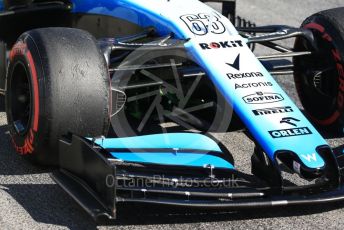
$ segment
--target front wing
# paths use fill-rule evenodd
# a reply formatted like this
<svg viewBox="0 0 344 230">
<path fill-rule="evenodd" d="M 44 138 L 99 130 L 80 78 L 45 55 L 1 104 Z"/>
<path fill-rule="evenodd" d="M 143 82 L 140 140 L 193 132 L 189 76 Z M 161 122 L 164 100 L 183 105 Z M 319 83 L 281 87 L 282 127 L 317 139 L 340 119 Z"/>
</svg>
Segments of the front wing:
<svg viewBox="0 0 344 230">
<path fill-rule="evenodd" d="M 204 150 L 193 148 L 168 148 L 172 146 L 163 146 L 155 149 L 144 146 L 144 148 L 126 149 L 122 146 L 114 148 L 107 139 L 100 141 L 94 141 L 73 135 L 71 139 L 64 139 L 60 141 L 60 170 L 55 172 L 51 175 L 55 182 L 89 213 L 97 221 L 116 218 L 117 205 L 123 203 L 148 203 L 154 205 L 178 206 L 182 207 L 216 209 L 227 209 L 232 210 L 281 206 L 329 203 L 344 200 L 344 190 L 342 182 L 344 161 L 344 154 L 340 151 L 331 152 L 331 168 L 327 169 L 327 173 L 311 185 L 295 186 L 285 185 L 279 186 L 272 186 L 259 179 L 259 173 L 264 173 L 256 169 L 255 176 L 243 174 L 235 169 L 227 152 L 222 148 L 214 150 L 213 141 L 209 138 L 198 134 L 194 134 L 203 141 L 211 143 Z M 182 152 L 189 154 L 198 154 L 199 158 L 213 156 L 213 159 L 207 158 L 208 164 L 191 160 L 184 162 L 178 158 Z M 145 162 L 145 154 L 159 153 L 167 154 L 171 161 L 166 163 L 158 157 Z M 119 155 L 127 151 L 136 152 L 130 155 L 138 155 L 138 159 L 123 160 Z M 169 134 L 162 134 L 161 138 L 167 136 L 173 143 L 173 137 L 168 137 Z M 175 156 L 174 160 L 170 157 Z"/>
</svg>

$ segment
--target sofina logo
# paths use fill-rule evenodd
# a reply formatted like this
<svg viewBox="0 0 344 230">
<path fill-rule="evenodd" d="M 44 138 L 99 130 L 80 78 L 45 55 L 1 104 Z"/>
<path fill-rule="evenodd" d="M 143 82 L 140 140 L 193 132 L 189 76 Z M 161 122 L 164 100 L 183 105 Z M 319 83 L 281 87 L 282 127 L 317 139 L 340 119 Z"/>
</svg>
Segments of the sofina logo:
<svg viewBox="0 0 344 230">
<path fill-rule="evenodd" d="M 243 98 L 244 102 L 248 104 L 264 104 L 277 102 L 285 100 L 281 94 L 273 93 L 268 93 L 258 92 L 255 94 L 251 94 L 244 97 Z"/>
</svg>

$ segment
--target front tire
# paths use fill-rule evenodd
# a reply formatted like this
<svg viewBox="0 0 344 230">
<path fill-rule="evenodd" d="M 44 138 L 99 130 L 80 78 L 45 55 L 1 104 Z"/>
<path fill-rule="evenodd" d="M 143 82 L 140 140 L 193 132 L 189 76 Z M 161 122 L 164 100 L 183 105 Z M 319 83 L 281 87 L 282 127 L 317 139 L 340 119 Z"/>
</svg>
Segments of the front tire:
<svg viewBox="0 0 344 230">
<path fill-rule="evenodd" d="M 93 36 L 82 30 L 67 28 L 45 28 L 30 31 L 22 35 L 12 49 L 10 56 L 10 61 L 7 78 L 6 111 L 11 138 L 15 149 L 19 154 L 24 155 L 41 164 L 58 165 L 58 139 L 70 132 L 78 135 L 91 137 L 106 134 L 110 124 L 110 81 L 107 66 L 104 58 L 99 49 Z"/>
<path fill-rule="evenodd" d="M 310 56 L 302 57 L 294 57 L 295 72 L 294 77 L 297 91 L 302 104 L 312 121 L 317 125 L 324 128 L 339 131 L 344 127 L 344 70 L 343 62 L 344 58 L 344 8 L 337 8 L 320 12 L 309 17 L 303 22 L 302 27 L 312 30 L 317 47 L 316 51 L 308 41 L 302 38 L 296 39 L 295 46 L 295 50 L 310 50 L 314 53 Z"/>
</svg>

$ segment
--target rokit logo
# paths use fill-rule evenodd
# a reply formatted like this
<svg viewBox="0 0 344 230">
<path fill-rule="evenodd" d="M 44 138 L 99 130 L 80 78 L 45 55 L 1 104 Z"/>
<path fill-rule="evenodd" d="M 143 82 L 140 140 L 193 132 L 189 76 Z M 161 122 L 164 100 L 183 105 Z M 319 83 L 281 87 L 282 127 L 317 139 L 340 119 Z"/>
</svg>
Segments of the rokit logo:
<svg viewBox="0 0 344 230">
<path fill-rule="evenodd" d="M 252 88 L 263 87 L 272 86 L 274 85 L 270 82 L 258 82 L 254 83 L 250 83 L 238 84 L 236 82 L 235 87 L 235 89 L 242 88 Z"/>
<path fill-rule="evenodd" d="M 255 94 L 251 94 L 244 97 L 243 98 L 244 102 L 248 104 L 264 104 L 277 102 L 285 100 L 281 94 L 273 93 L 268 93 L 258 92 Z"/>
<path fill-rule="evenodd" d="M 290 137 L 295 136 L 308 135 L 312 134 L 311 130 L 307 127 L 297 127 L 299 128 L 283 129 L 279 130 L 275 130 L 269 131 L 269 135 L 270 134 L 272 138 L 277 138 Z"/>
<path fill-rule="evenodd" d="M 278 107 L 268 108 L 253 110 L 251 111 L 253 112 L 255 116 L 260 116 L 273 114 L 288 113 L 294 112 L 292 108 L 293 107 L 287 106 L 283 107 Z"/>
<path fill-rule="evenodd" d="M 243 47 L 243 44 L 241 40 L 237 40 L 235 41 L 230 41 L 216 42 L 212 42 L 208 44 L 209 43 L 199 43 L 200 47 L 204 50 L 217 49 L 224 48 L 228 48 Z"/>
</svg>

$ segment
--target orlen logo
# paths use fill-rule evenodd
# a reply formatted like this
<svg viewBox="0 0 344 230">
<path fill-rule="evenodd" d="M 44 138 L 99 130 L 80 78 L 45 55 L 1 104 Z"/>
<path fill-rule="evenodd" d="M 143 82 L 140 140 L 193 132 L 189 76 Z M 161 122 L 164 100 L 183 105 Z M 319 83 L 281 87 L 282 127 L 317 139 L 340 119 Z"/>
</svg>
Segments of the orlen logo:
<svg viewBox="0 0 344 230">
<path fill-rule="evenodd" d="M 264 104 L 277 102 L 282 101 L 284 100 L 283 96 L 279 94 L 275 93 L 268 93 L 258 92 L 255 94 L 251 94 L 244 97 L 243 98 L 244 102 L 248 104 Z"/>
<path fill-rule="evenodd" d="M 205 50 L 213 49 L 228 48 L 239 47 L 243 47 L 242 41 L 241 40 L 238 40 L 234 41 L 230 41 L 216 42 L 212 42 L 208 44 L 209 43 L 201 43 L 199 44 L 202 49 Z"/>
</svg>

